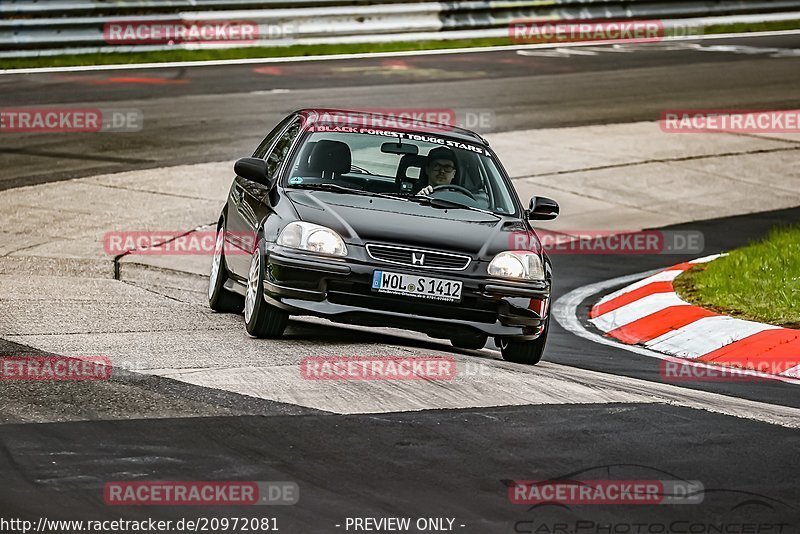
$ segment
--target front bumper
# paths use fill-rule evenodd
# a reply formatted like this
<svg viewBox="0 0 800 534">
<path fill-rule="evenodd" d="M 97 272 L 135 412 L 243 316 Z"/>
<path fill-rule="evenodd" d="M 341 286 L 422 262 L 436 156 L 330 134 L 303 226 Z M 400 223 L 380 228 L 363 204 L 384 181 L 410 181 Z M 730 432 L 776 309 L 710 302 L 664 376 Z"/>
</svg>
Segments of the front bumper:
<svg viewBox="0 0 800 534">
<path fill-rule="evenodd" d="M 376 261 L 367 256 L 363 247 L 348 245 L 349 256 L 345 258 L 323 257 L 270 244 L 267 248 L 264 293 L 266 301 L 293 314 L 320 316 L 339 322 L 372 326 L 387 326 L 419 331 L 438 338 L 447 338 L 459 335 L 480 333 L 517 340 L 533 340 L 541 334 L 549 308 L 550 281 L 520 283 L 495 279 L 485 275 L 486 263 L 473 261 L 465 271 L 418 269 Z M 374 292 L 371 287 L 374 270 L 381 270 L 461 281 L 463 285 L 461 302 L 441 302 L 422 298 Z"/>
</svg>

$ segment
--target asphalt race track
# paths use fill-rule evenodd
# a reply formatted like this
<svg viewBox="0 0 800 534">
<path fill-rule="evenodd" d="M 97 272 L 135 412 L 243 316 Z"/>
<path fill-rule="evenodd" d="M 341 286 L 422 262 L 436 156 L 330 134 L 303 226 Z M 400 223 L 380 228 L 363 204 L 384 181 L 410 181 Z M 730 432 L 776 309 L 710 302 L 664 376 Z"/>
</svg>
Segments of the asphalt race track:
<svg viewBox="0 0 800 534">
<path fill-rule="evenodd" d="M 85 134 L 68 139 L 47 134 L 27 134 L 4 140 L 0 153 L 0 189 L 60 179 L 138 168 L 151 168 L 192 162 L 232 160 L 251 153 L 271 125 L 291 111 L 304 107 L 379 108 L 411 107 L 455 110 L 457 114 L 486 110 L 494 114 L 490 132 L 658 119 L 665 108 L 691 108 L 790 109 L 797 104 L 798 36 L 785 36 L 640 45 L 627 48 L 601 47 L 565 58 L 522 55 L 512 51 L 393 58 L 191 68 L 0 76 L 4 107 L 92 102 L 99 108 L 140 109 L 145 117 L 143 131 L 121 135 L 119 140 Z"/>
<path fill-rule="evenodd" d="M 664 386 L 657 360 L 579 338 L 553 322 L 543 365 L 531 369 L 501 364 L 514 373 L 545 373 L 567 368 L 600 373 L 616 380 L 632 401 L 555 403 L 345 415 L 117 369 L 110 381 L 77 383 L 0 383 L 0 474 L 0 517 L 66 519 L 272 517 L 282 533 L 346 532 L 347 517 L 452 518 L 452 530 L 467 533 L 523 532 L 591 534 L 688 532 L 705 534 L 724 524 L 734 533 L 800 533 L 800 402 L 795 385 L 774 380 L 739 382 L 687 382 L 678 385 L 696 404 L 660 401 L 649 389 Z M 797 109 L 800 105 L 800 35 L 616 47 L 593 47 L 580 54 L 554 51 L 523 54 L 512 51 L 370 59 L 76 73 L 0 75 L 4 107 L 41 106 L 93 102 L 97 108 L 141 109 L 145 120 L 142 132 L 111 135 L 0 134 L 0 191 L 104 173 L 234 159 L 250 153 L 270 125 L 291 110 L 307 106 L 362 108 L 418 107 L 492 111 L 491 132 L 657 120 L 665 108 Z M 508 501 L 508 481 L 568 478 L 697 479 L 705 487 L 702 503 L 652 506 L 519 505 Z M 102 486 L 112 480 L 219 480 L 294 481 L 300 488 L 300 502 L 294 506 L 228 507 L 106 506 Z M 576 288 L 693 259 L 696 255 L 553 255 L 556 300 Z M 452 351 L 449 344 L 422 336 L 299 321 L 290 324 L 291 337 L 306 341 L 305 354 L 322 345 L 375 343 L 454 353 L 459 360 L 501 365 L 497 351 Z M 773 225 L 800 220 L 800 207 L 686 223 L 668 228 L 703 231 L 706 255 L 726 251 L 765 235 Z M 2 355 L 43 355 L 40 350 L 0 338 Z M 568 378 L 592 389 L 591 375 L 577 372 Z M 577 309 L 585 325 L 591 297 Z M 772 422 L 771 408 L 783 414 L 784 425 Z M 746 415 L 733 417 L 734 398 Z M 0 337 L 6 332 L 0 314 Z"/>
</svg>

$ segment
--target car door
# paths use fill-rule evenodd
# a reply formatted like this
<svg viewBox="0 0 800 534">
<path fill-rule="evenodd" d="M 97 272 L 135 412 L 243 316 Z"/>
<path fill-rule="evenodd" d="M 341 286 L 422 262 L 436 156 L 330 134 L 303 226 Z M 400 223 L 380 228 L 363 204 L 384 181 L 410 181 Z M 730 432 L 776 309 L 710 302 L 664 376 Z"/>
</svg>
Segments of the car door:
<svg viewBox="0 0 800 534">
<path fill-rule="evenodd" d="M 272 213 L 272 208 L 265 200 L 270 191 L 263 185 L 237 176 L 232 187 L 231 196 L 235 214 L 231 219 L 229 229 L 231 246 L 235 247 L 238 253 L 229 265 L 233 271 L 244 279 L 247 275 L 250 258 L 254 249 L 256 235 L 263 220 Z M 253 156 L 267 160 L 267 176 L 276 178 L 300 130 L 302 118 L 290 116 L 279 136 L 274 137 L 274 142 L 270 142 L 266 139 Z"/>
<path fill-rule="evenodd" d="M 249 186 L 249 181 L 239 176 L 235 176 L 227 198 L 225 247 L 226 251 L 226 262 L 229 270 L 235 278 L 246 278 L 252 247 L 247 236 L 247 225 L 245 217 L 246 209 L 244 205 L 245 199 L 245 192 Z M 294 119 L 294 115 L 288 115 L 274 128 L 269 132 L 252 155 L 252 157 L 263 159 L 287 127 Z"/>
</svg>

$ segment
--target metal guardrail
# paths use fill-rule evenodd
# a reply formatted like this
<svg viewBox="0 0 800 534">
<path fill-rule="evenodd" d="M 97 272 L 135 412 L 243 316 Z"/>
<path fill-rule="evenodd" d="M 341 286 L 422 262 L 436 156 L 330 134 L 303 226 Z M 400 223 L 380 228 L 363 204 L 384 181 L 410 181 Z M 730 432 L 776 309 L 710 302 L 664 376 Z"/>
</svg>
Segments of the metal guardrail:
<svg viewBox="0 0 800 534">
<path fill-rule="evenodd" d="M 420 0 L 299 0 L 290 1 L 286 0 L 4 0 L 0 5 L 0 15 L 14 15 L 80 13 L 129 14 L 133 12 L 148 13 L 215 10 L 281 8 L 359 5 L 396 3 L 401 4 L 419 3 Z M 531 7 L 558 4 L 576 4 L 619 3 L 619 0 L 501 0 L 497 1 L 474 1 L 446 2 L 441 4 L 452 9 L 484 9 L 518 7 Z"/>
<path fill-rule="evenodd" d="M 670 19 L 771 14 L 772 19 L 800 19 L 800 0 L 658 1 L 648 0 L 519 0 L 440 2 L 413 0 L 360 0 L 346 2 L 342 0 L 187 0 L 3 0 L 0 5 L 0 58 L 100 52 L 125 52 L 213 47 L 278 46 L 340 42 L 369 42 L 429 39 L 449 39 L 506 36 L 509 22 L 522 19 Z M 103 32 L 107 24 L 121 21 L 141 23 L 209 21 L 247 21 L 258 26 L 257 39 L 247 43 L 111 44 Z"/>
</svg>

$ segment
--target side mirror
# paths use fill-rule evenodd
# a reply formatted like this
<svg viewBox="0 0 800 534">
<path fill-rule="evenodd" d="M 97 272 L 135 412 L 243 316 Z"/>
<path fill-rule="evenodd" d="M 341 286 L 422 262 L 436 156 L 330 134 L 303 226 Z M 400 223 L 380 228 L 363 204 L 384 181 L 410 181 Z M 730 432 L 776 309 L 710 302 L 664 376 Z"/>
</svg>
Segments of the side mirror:
<svg viewBox="0 0 800 534">
<path fill-rule="evenodd" d="M 556 218 L 559 213 L 559 207 L 557 202 L 547 197 L 532 197 L 529 206 L 527 213 L 528 220 L 551 220 Z"/>
<path fill-rule="evenodd" d="M 265 186 L 270 190 L 275 182 L 274 178 L 267 176 L 267 165 L 265 160 L 255 158 L 248 157 L 242 158 L 235 162 L 234 169 L 236 175 L 251 181 Z"/>
</svg>

